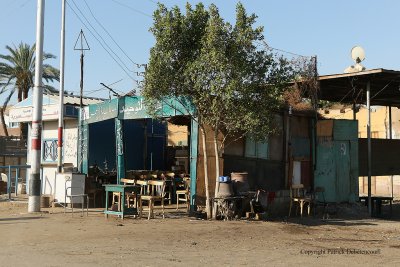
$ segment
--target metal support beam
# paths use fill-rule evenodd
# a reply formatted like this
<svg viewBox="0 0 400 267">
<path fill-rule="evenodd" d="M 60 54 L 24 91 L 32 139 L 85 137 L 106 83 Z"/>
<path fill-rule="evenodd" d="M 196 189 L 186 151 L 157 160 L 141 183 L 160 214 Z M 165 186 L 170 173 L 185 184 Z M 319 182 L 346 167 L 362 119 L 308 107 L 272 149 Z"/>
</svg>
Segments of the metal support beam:
<svg viewBox="0 0 400 267">
<path fill-rule="evenodd" d="M 388 108 L 389 108 L 389 139 L 392 139 L 392 108 L 390 104 Z"/>
<path fill-rule="evenodd" d="M 392 133 L 392 108 L 390 104 L 389 106 L 389 134 L 389 139 L 392 139 L 393 134 Z M 391 196 L 393 199 L 393 175 L 391 175 Z"/>
<path fill-rule="evenodd" d="M 372 216 L 372 212 L 371 191 L 371 164 L 371 117 L 370 96 L 370 81 L 368 81 L 366 90 L 367 110 L 367 145 L 368 165 L 368 207 L 369 215 Z"/>
<path fill-rule="evenodd" d="M 115 126 L 116 146 L 117 167 L 117 180 L 119 185 L 120 183 L 121 178 L 125 178 L 126 175 L 125 162 L 124 143 L 123 145 L 124 139 L 124 132 L 123 121 L 117 118 L 115 118 Z"/>
</svg>

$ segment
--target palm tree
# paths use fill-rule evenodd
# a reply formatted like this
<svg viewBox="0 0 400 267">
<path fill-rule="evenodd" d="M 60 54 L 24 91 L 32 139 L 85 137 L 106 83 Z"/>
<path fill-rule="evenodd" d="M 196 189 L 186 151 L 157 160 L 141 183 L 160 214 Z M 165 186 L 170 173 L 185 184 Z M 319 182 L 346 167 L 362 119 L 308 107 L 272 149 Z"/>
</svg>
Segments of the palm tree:
<svg viewBox="0 0 400 267">
<path fill-rule="evenodd" d="M 27 44 L 21 43 L 17 46 L 13 46 L 15 47 L 5 46 L 9 53 L 8 55 L 4 55 L 0 54 L 0 66 L 0 94 L 8 93 L 1 109 L 0 107 L 0 119 L 5 133 L 8 137 L 7 127 L 4 123 L 4 115 L 3 113 L 15 92 L 17 92 L 17 97 L 18 103 L 28 97 L 29 91 L 34 86 L 35 58 L 35 51 L 36 47 L 35 44 L 31 46 Z M 43 64 L 43 78 L 46 82 L 59 81 L 59 70 L 47 64 Z M 54 88 L 48 85 L 44 85 L 44 90 L 48 92 L 58 92 Z M 54 58 L 56 57 L 52 54 L 44 53 L 43 60 Z"/>
</svg>

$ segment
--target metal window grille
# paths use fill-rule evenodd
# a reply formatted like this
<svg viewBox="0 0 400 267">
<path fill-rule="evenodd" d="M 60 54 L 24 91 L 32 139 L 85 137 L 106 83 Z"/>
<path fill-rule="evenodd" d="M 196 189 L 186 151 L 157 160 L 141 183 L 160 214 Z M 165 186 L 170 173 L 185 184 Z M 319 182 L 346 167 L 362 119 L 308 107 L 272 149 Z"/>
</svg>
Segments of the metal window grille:
<svg viewBox="0 0 400 267">
<path fill-rule="evenodd" d="M 44 140 L 43 143 L 43 161 L 48 161 L 46 162 L 52 161 L 56 161 L 58 156 L 57 151 L 57 140 Z"/>
</svg>

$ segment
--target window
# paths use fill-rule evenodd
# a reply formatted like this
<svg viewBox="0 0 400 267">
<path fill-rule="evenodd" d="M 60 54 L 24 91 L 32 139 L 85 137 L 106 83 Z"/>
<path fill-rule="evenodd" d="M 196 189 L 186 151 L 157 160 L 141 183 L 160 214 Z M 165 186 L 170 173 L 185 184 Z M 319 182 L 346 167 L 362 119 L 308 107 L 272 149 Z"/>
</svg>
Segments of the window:
<svg viewBox="0 0 400 267">
<path fill-rule="evenodd" d="M 245 150 L 245 157 L 258 158 L 264 159 L 268 159 L 269 158 L 269 154 L 268 141 L 260 142 L 259 141 L 257 142 L 248 137 L 246 137 Z"/>
<path fill-rule="evenodd" d="M 19 122 L 9 122 L 8 128 L 18 128 L 19 126 Z"/>
<path fill-rule="evenodd" d="M 48 140 L 43 140 L 43 147 L 42 160 L 45 162 L 53 162 L 57 161 L 58 154 L 57 151 L 57 143 L 58 145 L 57 139 L 46 139 Z"/>
<path fill-rule="evenodd" d="M 379 138 L 379 131 L 371 131 L 371 138 Z"/>
</svg>

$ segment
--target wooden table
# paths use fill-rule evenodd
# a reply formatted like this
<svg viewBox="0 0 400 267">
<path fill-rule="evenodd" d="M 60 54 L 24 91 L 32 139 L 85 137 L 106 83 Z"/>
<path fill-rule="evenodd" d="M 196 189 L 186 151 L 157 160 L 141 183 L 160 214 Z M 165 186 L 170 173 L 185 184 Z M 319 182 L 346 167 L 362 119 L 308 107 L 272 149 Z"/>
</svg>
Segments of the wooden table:
<svg viewBox="0 0 400 267">
<path fill-rule="evenodd" d="M 392 205 L 393 197 L 385 196 L 371 196 L 371 209 L 373 214 L 371 215 L 380 216 L 381 216 L 382 210 L 382 202 L 385 201 L 389 201 L 390 207 L 390 215 L 392 215 Z M 364 200 L 365 202 L 365 206 L 368 206 L 368 196 L 361 196 L 359 197 L 360 201 Z"/>
<path fill-rule="evenodd" d="M 109 214 L 120 216 L 123 220 L 125 215 L 138 215 L 138 213 L 137 206 L 133 208 L 127 207 L 125 201 L 126 192 L 127 193 L 132 193 L 134 194 L 136 198 L 136 202 L 134 203 L 138 203 L 138 198 L 140 191 L 141 187 L 137 185 L 126 185 L 110 184 L 109 184 L 102 185 L 105 187 L 106 195 L 106 200 L 104 214 L 105 212 L 105 216 L 107 219 Z M 108 208 L 109 204 L 109 192 L 116 192 L 120 193 L 120 199 L 118 204 L 120 208 L 118 211 L 109 210 Z"/>
</svg>

